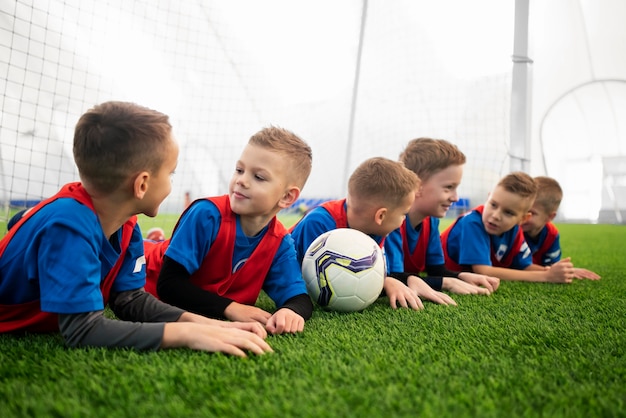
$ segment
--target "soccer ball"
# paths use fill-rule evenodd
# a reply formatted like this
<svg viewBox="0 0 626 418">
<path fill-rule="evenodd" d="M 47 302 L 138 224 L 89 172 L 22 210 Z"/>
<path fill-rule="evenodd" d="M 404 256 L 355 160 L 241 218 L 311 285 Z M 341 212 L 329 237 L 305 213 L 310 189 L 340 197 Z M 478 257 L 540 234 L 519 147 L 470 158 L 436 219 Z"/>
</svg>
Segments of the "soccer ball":
<svg viewBox="0 0 626 418">
<path fill-rule="evenodd" d="M 302 273 L 309 294 L 318 305 L 330 310 L 346 312 L 360 311 L 372 304 L 379 296 L 382 290 L 385 276 L 385 262 L 381 248 L 371 237 L 357 230 L 349 228 L 339 228 L 327 232 L 321 235 L 310 244 L 303 258 L 302 267 Z"/>
</svg>

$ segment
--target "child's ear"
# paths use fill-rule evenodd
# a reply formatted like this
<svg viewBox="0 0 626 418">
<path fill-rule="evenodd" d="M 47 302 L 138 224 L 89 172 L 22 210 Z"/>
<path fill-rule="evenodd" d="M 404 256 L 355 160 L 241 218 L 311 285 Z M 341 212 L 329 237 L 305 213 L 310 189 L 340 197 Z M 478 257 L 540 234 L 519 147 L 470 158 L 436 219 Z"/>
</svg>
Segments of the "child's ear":
<svg viewBox="0 0 626 418">
<path fill-rule="evenodd" d="M 375 221 L 377 225 L 381 225 L 383 222 L 386 215 L 387 209 L 387 208 L 382 207 L 384 208 L 379 208 L 375 213 Z"/>
<path fill-rule="evenodd" d="M 133 182 L 133 194 L 135 198 L 139 199 L 143 199 L 144 196 L 148 189 L 148 182 L 151 174 L 145 171 L 138 174 L 135 178 Z"/>
<path fill-rule="evenodd" d="M 525 213 L 525 214 L 522 218 L 522 219 L 519 223 L 520 225 L 524 223 L 529 220 L 532 216 L 532 213 L 529 211 Z"/>
<path fill-rule="evenodd" d="M 297 187 L 293 186 L 287 190 L 279 201 L 278 206 L 284 209 L 289 207 L 294 204 L 300 195 L 301 190 Z"/>
<path fill-rule="evenodd" d="M 551 223 L 553 221 L 557 214 L 557 212 L 555 211 L 553 212 L 549 215 L 548 219 Z"/>
</svg>

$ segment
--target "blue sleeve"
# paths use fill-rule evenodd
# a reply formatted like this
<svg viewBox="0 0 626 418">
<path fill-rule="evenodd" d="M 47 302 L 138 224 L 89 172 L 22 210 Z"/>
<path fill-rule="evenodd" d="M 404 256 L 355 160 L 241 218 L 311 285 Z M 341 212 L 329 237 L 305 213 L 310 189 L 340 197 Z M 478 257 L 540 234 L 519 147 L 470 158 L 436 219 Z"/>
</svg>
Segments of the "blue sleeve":
<svg viewBox="0 0 626 418">
<path fill-rule="evenodd" d="M 100 286 L 103 279 L 119 258 L 119 249 L 114 248 L 105 236 L 96 215 L 88 208 L 72 199 L 60 199 L 47 206 L 35 215 L 47 219 L 44 223 L 36 222 L 40 229 L 35 238 L 26 249 L 26 259 L 38 260 L 36 263 L 28 263 L 26 276 L 31 280 L 39 280 L 41 307 L 43 311 L 65 314 L 90 312 L 104 309 L 103 298 Z M 119 279 L 120 287 L 124 283 L 136 288 L 143 286 L 145 271 L 141 262 L 137 274 L 129 278 Z M 134 258 L 126 256 L 125 261 L 126 267 L 132 266 L 133 271 L 136 262 L 143 254 L 143 244 Z M 136 234 L 141 235 L 137 227 Z"/>
<path fill-rule="evenodd" d="M 122 265 L 114 282 L 112 287 L 112 291 L 121 292 L 138 289 L 145 286 L 145 262 L 143 238 L 138 223 L 133 230 L 133 234 Z M 121 228 L 118 232 L 118 239 L 121 240 Z"/>
<path fill-rule="evenodd" d="M 437 265 L 443 265 L 445 261 L 444 258 L 440 235 L 439 230 L 440 219 L 435 217 L 430 217 L 430 233 L 427 250 L 426 259 L 426 266 Z"/>
<path fill-rule="evenodd" d="M 560 243 L 560 234 L 557 234 L 554 241 L 550 247 L 543 255 L 542 261 L 542 265 L 549 266 L 556 263 L 561 260 L 562 255 Z"/>
<path fill-rule="evenodd" d="M 326 232 L 331 230 L 336 229 L 336 222 L 327 210 L 322 207 L 316 207 L 297 223 L 292 232 L 291 235 L 294 241 L 295 249 L 297 256 L 298 263 L 301 264 L 305 253 L 309 246 L 317 237 Z"/>
<path fill-rule="evenodd" d="M 476 212 L 470 212 L 458 220 L 451 231 L 448 237 L 448 254 L 458 265 L 492 265 L 491 258 L 491 247 L 489 235 L 485 230 L 480 215 Z"/>
<path fill-rule="evenodd" d="M 265 281 L 263 285 L 263 289 L 279 308 L 288 300 L 293 297 L 302 294 L 307 294 L 306 286 L 302 277 L 300 264 L 297 259 L 293 239 L 288 233 L 283 239 L 277 251 Z"/>
<path fill-rule="evenodd" d="M 60 198 L 43 207 L 19 229 L 7 249 L 12 262 L 2 268 L 2 274 L 15 279 L 10 284 L 8 299 L 2 298 L 3 302 L 20 303 L 39 299 L 42 311 L 64 314 L 86 313 L 105 309 L 101 287 L 101 282 L 120 257 L 119 246 L 114 247 L 105 236 L 97 217 L 91 209 L 70 198 Z M 112 290 L 129 290 L 141 288 L 145 282 L 145 273 L 143 253 L 143 240 L 138 226 L 136 226 L 121 268 L 113 284 Z M 121 228 L 117 233 L 118 243 L 121 237 Z"/>
<path fill-rule="evenodd" d="M 384 246 L 387 268 L 387 273 L 397 273 L 404 272 L 404 259 L 402 237 L 400 229 L 398 228 L 390 233 L 385 239 Z"/>
<path fill-rule="evenodd" d="M 514 257 L 511 266 L 511 268 L 520 270 L 524 270 L 532 264 L 532 253 L 528 244 L 524 241 L 518 253 Z"/>
<path fill-rule="evenodd" d="M 210 201 L 202 199 L 195 202 L 180 218 L 177 226 L 172 235 L 170 243 L 165 253 L 170 258 L 185 267 L 188 273 L 192 274 L 199 269 L 218 233 L 221 221 L 221 215 L 217 207 Z"/>
</svg>

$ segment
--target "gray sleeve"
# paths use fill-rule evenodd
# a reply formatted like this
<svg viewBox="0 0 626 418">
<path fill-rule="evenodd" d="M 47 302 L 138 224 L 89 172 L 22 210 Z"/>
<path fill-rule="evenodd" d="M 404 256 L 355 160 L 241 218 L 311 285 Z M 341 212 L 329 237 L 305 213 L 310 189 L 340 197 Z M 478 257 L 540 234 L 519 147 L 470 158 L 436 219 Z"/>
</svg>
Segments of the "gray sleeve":
<svg viewBox="0 0 626 418">
<path fill-rule="evenodd" d="M 106 318 L 103 311 L 98 311 L 76 314 L 59 314 L 59 329 L 69 347 L 84 347 L 89 346 L 98 347 L 134 348 L 140 350 L 156 350 L 160 348 L 163 337 L 165 322 L 176 322 L 185 311 L 160 301 L 142 289 L 138 289 L 118 293 L 112 292 L 109 303 L 110 308 L 120 320 Z"/>
<path fill-rule="evenodd" d="M 145 292 L 142 287 L 141 289 L 132 290 L 118 293 L 112 291 L 109 302 L 109 306 L 118 318 L 124 321 L 147 322 L 176 322 L 185 311 L 181 309 L 165 303 L 159 300 L 149 293 Z"/>
<path fill-rule="evenodd" d="M 140 350 L 156 350 L 160 348 L 163 336 L 165 323 L 146 323 L 122 321 L 106 318 L 103 314 L 104 310 L 78 314 L 59 314 L 59 327 L 68 347 L 100 347 L 123 348 L 134 348 Z"/>
</svg>

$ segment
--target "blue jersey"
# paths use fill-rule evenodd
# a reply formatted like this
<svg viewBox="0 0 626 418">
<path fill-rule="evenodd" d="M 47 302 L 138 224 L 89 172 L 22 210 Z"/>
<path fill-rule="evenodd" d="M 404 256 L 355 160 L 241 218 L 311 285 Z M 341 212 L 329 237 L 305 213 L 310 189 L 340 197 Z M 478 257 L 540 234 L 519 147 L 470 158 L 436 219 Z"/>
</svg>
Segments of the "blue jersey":
<svg viewBox="0 0 626 418">
<path fill-rule="evenodd" d="M 529 248 L 525 241 L 516 249 L 516 238 L 519 232 L 519 225 L 499 236 L 490 234 L 485 230 L 481 214 L 478 210 L 474 210 L 461 217 L 447 229 L 447 240 L 442 244 L 447 246 L 447 255 L 453 263 L 461 266 L 482 265 L 494 265 L 493 261 L 502 262 L 506 259 L 511 261 L 500 267 L 523 270 L 532 264 L 532 256 Z M 514 250 L 515 254 L 509 254 Z"/>
<path fill-rule="evenodd" d="M 220 211 L 214 203 L 207 199 L 201 199 L 188 208 L 180 218 L 173 234 L 165 255 L 183 266 L 192 275 L 201 268 L 202 264 L 212 245 L 216 240 L 222 221 Z M 293 240 L 287 233 L 283 238 L 270 266 L 267 276 L 257 278 L 263 281 L 262 288 L 278 306 L 282 306 L 286 301 L 295 296 L 307 293 L 306 286 L 302 278 L 300 265 L 297 260 Z M 232 273 L 238 271 L 250 257 L 268 230 L 267 226 L 258 234 L 253 237 L 246 236 L 241 228 L 240 217 L 236 215 L 236 233 L 232 260 L 224 260 L 225 264 L 230 262 Z"/>
<path fill-rule="evenodd" d="M 393 231 L 387 236 L 384 244 L 390 272 L 405 272 L 405 263 L 404 259 L 414 253 L 416 249 L 418 241 L 422 232 L 422 223 L 419 224 L 417 228 L 412 228 L 407 219 L 401 227 Z M 426 249 L 425 262 L 425 266 L 444 265 L 444 257 L 439 232 L 439 218 L 433 217 L 428 217 L 430 224 L 430 230 Z M 400 228 L 405 230 L 409 254 L 404 254 L 404 245 Z M 412 272 L 416 274 L 421 272 Z"/>
<path fill-rule="evenodd" d="M 59 198 L 43 207 L 17 230 L 0 259 L 0 304 L 13 305 L 30 302 L 39 299 L 44 312 L 67 314 L 90 312 L 104 309 L 104 301 L 100 283 L 120 257 L 121 229 L 116 232 L 110 240 L 105 236 L 97 216 L 91 209 L 71 198 Z M 142 234 L 136 225 L 120 269 L 110 289 L 117 292 L 138 289 L 145 285 L 145 265 Z"/>
<path fill-rule="evenodd" d="M 318 237 L 324 233 L 338 228 L 338 222 L 327 209 L 322 206 L 318 206 L 313 209 L 302 218 L 293 228 L 291 232 L 295 245 L 298 261 L 301 264 L 307 249 L 312 242 Z M 379 245 L 384 238 L 380 236 L 370 235 Z"/>
<path fill-rule="evenodd" d="M 542 229 L 535 239 L 525 233 L 524 235 L 527 243 L 533 255 L 534 263 L 543 266 L 550 266 L 561 260 L 560 234 L 554 225 L 548 222 Z"/>
</svg>

